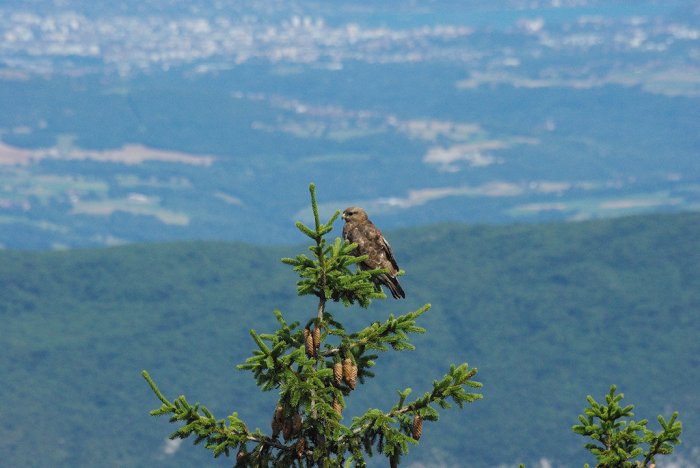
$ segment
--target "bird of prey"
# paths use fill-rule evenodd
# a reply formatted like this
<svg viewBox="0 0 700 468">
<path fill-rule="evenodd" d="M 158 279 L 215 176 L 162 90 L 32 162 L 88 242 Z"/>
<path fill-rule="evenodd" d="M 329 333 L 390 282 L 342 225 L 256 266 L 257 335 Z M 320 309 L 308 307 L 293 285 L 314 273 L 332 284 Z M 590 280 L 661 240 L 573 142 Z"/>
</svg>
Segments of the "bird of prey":
<svg viewBox="0 0 700 468">
<path fill-rule="evenodd" d="M 405 298 L 405 293 L 396 277 L 399 269 L 390 246 L 378 228 L 369 220 L 366 212 L 360 207 L 349 207 L 341 214 L 345 222 L 343 229 L 343 236 L 347 241 L 357 244 L 354 256 L 368 255 L 367 259 L 360 263 L 360 268 L 365 270 L 370 269 L 385 269 L 388 273 L 383 273 L 377 277 L 378 281 L 389 288 L 394 299 Z"/>
</svg>

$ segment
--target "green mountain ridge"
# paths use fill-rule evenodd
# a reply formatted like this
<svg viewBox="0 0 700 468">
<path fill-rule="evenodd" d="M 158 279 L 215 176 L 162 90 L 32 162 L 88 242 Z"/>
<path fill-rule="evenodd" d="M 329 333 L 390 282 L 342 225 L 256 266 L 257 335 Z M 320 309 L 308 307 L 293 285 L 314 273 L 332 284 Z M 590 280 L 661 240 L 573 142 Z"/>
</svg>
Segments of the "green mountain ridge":
<svg viewBox="0 0 700 468">
<path fill-rule="evenodd" d="M 348 400 L 346 419 L 370 406 L 390 407 L 397 391 L 409 386 L 421 393 L 454 362 L 467 361 L 478 369 L 485 399 L 460 410 L 446 411 L 438 424 L 426 424 L 420 446 L 413 447 L 404 465 L 491 466 L 533 463 L 544 458 L 559 466 L 579 466 L 588 461 L 583 439 L 570 431 L 589 394 L 599 399 L 613 382 L 636 407 L 636 417 L 650 419 L 679 410 L 684 429 L 679 454 L 688 464 L 700 446 L 700 346 L 696 337 L 700 335 L 700 214 L 655 215 L 573 223 L 497 226 L 442 225 L 394 231 L 387 234 L 405 275 L 401 280 L 408 297 L 405 301 L 377 301 L 367 310 L 331 305 L 331 311 L 351 329 L 432 303 L 433 307 L 420 323 L 428 332 L 415 338 L 416 351 L 380 356 L 375 370 L 378 378 L 365 382 Z M 218 418 L 236 411 L 251 426 L 267 430 L 276 398 L 275 392 L 259 393 L 251 376 L 234 369 L 255 347 L 247 331 L 268 332 L 276 327 L 272 310 L 278 307 L 289 321 L 304 321 L 315 313 L 312 301 L 296 298 L 294 273 L 278 260 L 304 251 L 304 247 L 262 247 L 239 243 L 179 242 L 57 252 L 0 251 L 1 379 L 0 455 L 7 466 L 195 466 L 210 463 L 230 467 L 232 460 L 213 460 L 203 448 L 164 444 L 175 427 L 146 413 L 160 405 L 140 376 L 141 369 L 147 369 L 168 398 L 183 394 L 208 406 Z"/>
</svg>

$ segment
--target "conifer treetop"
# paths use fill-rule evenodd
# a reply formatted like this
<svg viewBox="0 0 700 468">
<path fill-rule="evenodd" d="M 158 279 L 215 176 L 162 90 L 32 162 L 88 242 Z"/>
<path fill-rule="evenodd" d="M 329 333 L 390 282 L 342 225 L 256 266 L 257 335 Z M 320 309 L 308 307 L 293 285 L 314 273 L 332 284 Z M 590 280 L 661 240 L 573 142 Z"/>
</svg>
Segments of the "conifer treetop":
<svg viewBox="0 0 700 468">
<path fill-rule="evenodd" d="M 638 421 L 624 418 L 632 418 L 634 405 L 621 406 L 620 402 L 625 396 L 621 393 L 616 394 L 617 387 L 613 384 L 605 397 L 605 404 L 599 403 L 591 396 L 586 396 L 589 405 L 579 417 L 579 423 L 571 428 L 575 433 L 591 438 L 593 442 L 588 442 L 585 446 L 597 459 L 596 467 L 618 467 L 622 468 L 647 467 L 651 464 L 655 465 L 657 456 L 672 454 L 675 445 L 680 444 L 680 435 L 682 431 L 682 424 L 677 420 L 678 412 L 674 412 L 667 422 L 660 414 L 657 419 L 662 429 L 658 433 L 647 428 L 648 419 Z"/>
<path fill-rule="evenodd" d="M 235 412 L 224 419 L 218 419 L 204 406 L 198 403 L 191 405 L 183 395 L 171 401 L 166 398 L 146 371 L 142 373 L 162 405 L 149 413 L 154 416 L 169 415 L 170 421 L 182 425 L 169 437 L 183 439 L 194 435 L 194 444 L 203 443 L 215 456 L 236 454 L 236 466 L 339 466 L 346 463 L 364 467 L 366 458 L 378 454 L 387 457 L 390 466 L 397 466 L 401 457 L 422 437 L 424 421 L 433 422 L 439 420 L 439 409 L 449 409 L 455 404 L 460 408 L 483 397 L 474 391 L 483 385 L 473 380 L 477 370 L 465 364 L 452 365 L 442 378 L 432 381 L 432 390 L 410 400 L 411 388 L 396 392 L 398 402 L 388 409 L 369 408 L 364 414 L 352 418 L 348 426 L 342 422 L 345 400 L 376 376 L 372 370 L 381 352 L 414 350 L 410 335 L 426 332 L 416 321 L 431 308 L 429 303 L 414 311 L 376 321 L 357 331 L 349 333 L 338 318 L 340 314 L 327 311 L 327 303 L 357 304 L 365 308 L 370 306 L 373 299 L 385 299 L 384 293 L 376 288 L 373 279 L 385 270 L 363 270 L 354 266 L 365 259 L 351 255 L 356 246 L 337 237 L 331 244 L 325 241 L 340 213 L 336 211 L 326 223 L 320 222 L 314 184 L 309 186 L 314 223 L 311 228 L 298 221 L 296 227 L 313 242 L 308 250 L 312 253 L 281 259 L 298 273 L 297 291 L 300 296 L 313 295 L 319 300 L 316 311 L 303 321 L 288 322 L 281 311 L 274 310 L 279 327 L 272 333 L 249 332 L 256 346 L 252 354 L 238 369 L 252 372 L 260 391 L 277 391 L 279 398 L 276 408 L 271 408 L 271 433 L 250 430 Z"/>
</svg>

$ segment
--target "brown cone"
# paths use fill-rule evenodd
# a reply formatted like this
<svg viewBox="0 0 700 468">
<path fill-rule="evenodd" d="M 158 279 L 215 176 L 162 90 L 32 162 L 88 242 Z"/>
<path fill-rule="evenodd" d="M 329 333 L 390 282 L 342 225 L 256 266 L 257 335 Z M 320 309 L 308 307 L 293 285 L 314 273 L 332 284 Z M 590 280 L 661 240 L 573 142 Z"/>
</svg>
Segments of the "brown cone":
<svg viewBox="0 0 700 468">
<path fill-rule="evenodd" d="M 291 418 L 284 420 L 282 426 L 282 431 L 285 442 L 289 440 L 292 436 L 292 422 Z"/>
<path fill-rule="evenodd" d="M 321 329 L 317 326 L 316 326 L 313 331 L 313 343 L 314 347 L 316 350 L 320 348 L 321 340 Z"/>
<path fill-rule="evenodd" d="M 339 400 L 335 397 L 334 398 L 333 403 L 332 405 L 334 410 L 341 416 L 342 416 L 343 408 Z"/>
<path fill-rule="evenodd" d="M 343 376 L 347 384 L 350 385 L 349 379 L 351 374 L 351 371 L 353 363 L 351 359 L 347 356 L 343 361 L 342 365 L 343 371 Z"/>
<path fill-rule="evenodd" d="M 350 373 L 347 379 L 348 384 L 351 389 L 354 390 L 356 386 L 356 382 L 357 374 L 358 370 L 356 365 L 353 362 L 350 367 Z"/>
<path fill-rule="evenodd" d="M 302 427 L 302 419 L 300 414 L 297 413 L 293 415 L 292 422 L 292 433 L 295 435 L 299 433 L 301 431 Z"/>
<path fill-rule="evenodd" d="M 417 414 L 414 415 L 412 430 L 412 436 L 415 440 L 419 440 L 422 434 L 422 421 L 421 417 Z"/>
<path fill-rule="evenodd" d="M 282 405 L 278 405 L 275 410 L 272 420 L 271 424 L 272 430 L 272 438 L 276 438 L 279 433 L 282 429 L 283 409 Z"/>
<path fill-rule="evenodd" d="M 305 328 L 303 332 L 304 336 L 306 353 L 308 357 L 312 357 L 315 356 L 315 349 L 313 340 L 313 336 L 309 329 Z"/>
<path fill-rule="evenodd" d="M 296 453 L 297 457 L 301 459 L 302 458 L 304 457 L 305 449 L 305 439 L 302 437 L 298 439 L 296 446 Z"/>
<path fill-rule="evenodd" d="M 335 362 L 333 366 L 333 371 L 335 382 L 338 386 L 342 383 L 343 375 L 343 366 L 341 362 Z"/>
</svg>

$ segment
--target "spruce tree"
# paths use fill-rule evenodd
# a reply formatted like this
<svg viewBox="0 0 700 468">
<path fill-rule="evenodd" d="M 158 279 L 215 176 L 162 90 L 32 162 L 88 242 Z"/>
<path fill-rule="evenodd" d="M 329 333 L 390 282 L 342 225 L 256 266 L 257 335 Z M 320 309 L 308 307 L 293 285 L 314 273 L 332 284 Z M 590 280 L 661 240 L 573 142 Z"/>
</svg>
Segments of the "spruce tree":
<svg viewBox="0 0 700 468">
<path fill-rule="evenodd" d="M 648 420 L 635 421 L 630 419 L 633 415 L 633 405 L 620 406 L 620 402 L 624 397 L 623 393 L 615 394 L 617 386 L 613 385 L 605 397 L 605 404 L 598 403 L 592 396 L 586 396 L 589 405 L 579 417 L 580 424 L 574 425 L 572 429 L 575 433 L 591 438 L 592 442 L 588 442 L 585 446 L 597 459 L 596 467 L 613 467 L 626 468 L 655 466 L 657 455 L 667 455 L 672 453 L 675 445 L 679 445 L 682 425 L 677 419 L 678 413 L 674 412 L 667 422 L 660 414 L 657 419 L 662 429 L 658 433 L 647 428 Z"/>
<path fill-rule="evenodd" d="M 171 422 L 181 425 L 170 435 L 170 439 L 194 437 L 194 444 L 202 444 L 216 456 L 236 454 L 236 466 L 339 466 L 345 463 L 365 467 L 366 457 L 380 454 L 388 459 L 390 466 L 395 467 L 412 444 L 417 444 L 422 434 L 424 421 L 438 421 L 438 408 L 446 409 L 455 404 L 460 407 L 483 397 L 472 390 L 482 386 L 472 379 L 478 371 L 465 364 L 451 366 L 443 378 L 432 381 L 432 390 L 414 399 L 410 398 L 411 388 L 399 391 L 396 405 L 387 409 L 372 408 L 347 423 L 343 417 L 344 401 L 375 376 L 371 371 L 379 352 L 413 350 L 409 335 L 426 331 L 417 325 L 418 318 L 430 309 L 430 304 L 397 317 L 391 315 L 383 321 L 377 321 L 358 331 L 348 332 L 341 322 L 343 314 L 351 312 L 346 307 L 355 304 L 367 309 L 373 300 L 387 298 L 373 279 L 385 270 L 363 270 L 354 267 L 366 258 L 353 256 L 355 245 L 337 238 L 329 243 L 326 239 L 339 215 L 337 210 L 325 224 L 320 221 L 314 187 L 311 183 L 310 190 L 314 224 L 311 228 L 297 221 L 296 227 L 311 240 L 310 256 L 303 254 L 281 260 L 298 273 L 297 291 L 300 296 L 311 296 L 317 299 L 316 307 L 303 322 L 289 322 L 278 309 L 274 312 L 280 327 L 275 332 L 262 334 L 250 329 L 256 348 L 251 356 L 237 368 L 252 372 L 261 391 L 278 391 L 278 404 L 271 409 L 271 432 L 251 431 L 235 412 L 224 419 L 218 419 L 204 406 L 198 403 L 191 405 L 184 395 L 169 401 L 145 370 L 143 376 L 163 405 L 149 413 L 154 416 L 169 415 Z"/>
</svg>

